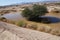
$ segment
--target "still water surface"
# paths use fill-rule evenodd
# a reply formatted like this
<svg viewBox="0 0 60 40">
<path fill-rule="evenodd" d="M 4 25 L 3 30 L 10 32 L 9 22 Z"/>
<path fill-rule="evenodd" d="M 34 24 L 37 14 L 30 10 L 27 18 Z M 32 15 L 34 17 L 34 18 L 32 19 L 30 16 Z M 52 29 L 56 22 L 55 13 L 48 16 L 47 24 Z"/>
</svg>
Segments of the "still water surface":
<svg viewBox="0 0 60 40">
<path fill-rule="evenodd" d="M 22 13 L 7 13 L 9 14 L 5 14 L 1 17 L 5 17 L 6 19 L 16 21 L 24 19 L 24 17 L 20 14 Z"/>
<path fill-rule="evenodd" d="M 7 13 L 9 14 L 5 14 L 1 17 L 5 17 L 6 19 L 16 21 L 23 20 L 25 18 L 20 14 L 22 13 Z M 49 19 L 51 19 L 49 20 L 53 23 L 58 22 L 60 22 L 60 18 L 59 18 L 52 16 L 41 16 Z"/>
</svg>

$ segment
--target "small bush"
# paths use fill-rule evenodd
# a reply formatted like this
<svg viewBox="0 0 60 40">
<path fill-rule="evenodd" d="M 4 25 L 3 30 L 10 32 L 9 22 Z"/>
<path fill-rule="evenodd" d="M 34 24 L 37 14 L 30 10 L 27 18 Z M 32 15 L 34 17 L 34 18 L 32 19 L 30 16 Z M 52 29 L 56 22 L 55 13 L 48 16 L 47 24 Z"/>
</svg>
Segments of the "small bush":
<svg viewBox="0 0 60 40">
<path fill-rule="evenodd" d="M 26 23 L 24 21 L 20 21 L 16 24 L 21 27 L 26 27 Z"/>
</svg>

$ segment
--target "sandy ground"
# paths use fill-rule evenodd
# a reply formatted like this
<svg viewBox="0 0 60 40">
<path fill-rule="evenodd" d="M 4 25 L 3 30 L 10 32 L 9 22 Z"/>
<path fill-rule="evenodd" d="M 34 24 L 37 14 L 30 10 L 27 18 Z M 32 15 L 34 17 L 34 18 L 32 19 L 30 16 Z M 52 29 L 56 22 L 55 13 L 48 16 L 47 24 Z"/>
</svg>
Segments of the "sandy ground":
<svg viewBox="0 0 60 40">
<path fill-rule="evenodd" d="M 15 25 L 2 22 L 0 22 L 0 40 L 60 40 L 60 37 L 59 36 L 55 36 L 47 33 L 37 31 L 24 28 L 19 27 Z"/>
</svg>

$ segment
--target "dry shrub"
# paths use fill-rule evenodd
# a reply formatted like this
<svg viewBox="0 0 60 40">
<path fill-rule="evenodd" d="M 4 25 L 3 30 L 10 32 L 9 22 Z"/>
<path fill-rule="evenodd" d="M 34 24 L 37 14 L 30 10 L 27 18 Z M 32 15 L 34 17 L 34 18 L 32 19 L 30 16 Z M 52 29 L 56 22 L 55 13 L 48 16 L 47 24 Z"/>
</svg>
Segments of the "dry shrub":
<svg viewBox="0 0 60 40">
<path fill-rule="evenodd" d="M 26 26 L 28 27 L 26 28 L 37 30 L 37 27 L 39 27 L 35 24 L 30 24 Z"/>
<path fill-rule="evenodd" d="M 60 31 L 55 29 L 52 29 L 50 33 L 54 35 L 60 36 Z"/>
<path fill-rule="evenodd" d="M 51 30 L 52 29 L 48 26 L 40 26 L 40 28 L 39 26 L 37 30 L 44 32 L 45 32 L 49 33 Z"/>
</svg>

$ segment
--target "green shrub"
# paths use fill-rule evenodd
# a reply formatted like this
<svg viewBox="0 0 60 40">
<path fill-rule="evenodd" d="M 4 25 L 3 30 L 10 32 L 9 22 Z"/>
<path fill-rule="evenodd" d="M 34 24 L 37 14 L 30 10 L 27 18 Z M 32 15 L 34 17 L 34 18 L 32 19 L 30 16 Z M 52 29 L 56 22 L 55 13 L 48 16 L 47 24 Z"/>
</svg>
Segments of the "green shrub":
<svg viewBox="0 0 60 40">
<path fill-rule="evenodd" d="M 26 23 L 24 21 L 20 21 L 16 24 L 21 27 L 26 27 Z"/>
<path fill-rule="evenodd" d="M 29 8 L 25 8 L 22 12 L 22 16 L 28 18 L 30 18 L 32 16 L 32 12 Z"/>
<path fill-rule="evenodd" d="M 46 14 L 48 12 L 46 7 L 42 5 L 36 5 L 36 4 L 32 6 L 32 9 L 28 8 L 28 7 L 26 8 L 22 11 L 22 15 L 27 18 L 36 17 L 42 16 Z"/>
</svg>

